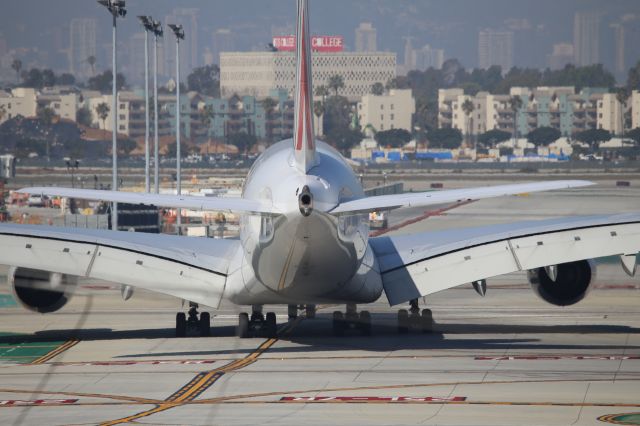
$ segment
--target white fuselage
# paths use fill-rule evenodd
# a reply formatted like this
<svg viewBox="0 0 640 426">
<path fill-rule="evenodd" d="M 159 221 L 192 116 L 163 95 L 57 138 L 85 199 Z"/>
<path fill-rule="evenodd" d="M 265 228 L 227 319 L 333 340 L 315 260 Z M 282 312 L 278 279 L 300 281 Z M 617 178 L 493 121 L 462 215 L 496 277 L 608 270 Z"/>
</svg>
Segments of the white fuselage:
<svg viewBox="0 0 640 426">
<path fill-rule="evenodd" d="M 382 284 L 376 260 L 368 243 L 368 218 L 363 214 L 336 216 L 327 213 L 341 202 L 362 198 L 364 194 L 360 183 L 350 167 L 338 152 L 323 142 L 317 141 L 318 164 L 305 174 L 294 166 L 292 140 L 286 140 L 272 146 L 258 158 L 249 173 L 244 186 L 243 197 L 272 204 L 280 216 L 263 216 L 249 215 L 241 217 L 240 226 L 241 247 L 231 262 L 225 293 L 225 297 L 238 304 L 293 303 L 368 303 L 376 300 L 382 292 Z M 307 217 L 300 212 L 299 195 L 306 185 L 313 196 L 313 210 Z"/>
</svg>

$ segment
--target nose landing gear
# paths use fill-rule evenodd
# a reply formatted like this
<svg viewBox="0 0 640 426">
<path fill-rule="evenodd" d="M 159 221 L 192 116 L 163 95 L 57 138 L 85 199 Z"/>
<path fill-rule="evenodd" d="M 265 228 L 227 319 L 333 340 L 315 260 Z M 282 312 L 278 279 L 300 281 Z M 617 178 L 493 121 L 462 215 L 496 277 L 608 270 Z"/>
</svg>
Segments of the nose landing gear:
<svg viewBox="0 0 640 426">
<path fill-rule="evenodd" d="M 207 312 L 198 313 L 198 303 L 189 302 L 190 310 L 189 308 L 188 317 L 183 311 L 176 314 L 176 337 L 185 337 L 189 331 L 196 332 L 199 336 L 204 337 L 210 336 L 210 331 L 211 325 L 210 314 Z"/>
<path fill-rule="evenodd" d="M 398 311 L 398 332 L 401 334 L 407 334 L 410 330 L 421 331 L 424 333 L 428 333 L 432 332 L 434 323 L 432 313 L 430 309 L 424 309 L 420 311 L 418 299 L 414 299 L 410 301 L 410 310 L 402 309 Z"/>
</svg>

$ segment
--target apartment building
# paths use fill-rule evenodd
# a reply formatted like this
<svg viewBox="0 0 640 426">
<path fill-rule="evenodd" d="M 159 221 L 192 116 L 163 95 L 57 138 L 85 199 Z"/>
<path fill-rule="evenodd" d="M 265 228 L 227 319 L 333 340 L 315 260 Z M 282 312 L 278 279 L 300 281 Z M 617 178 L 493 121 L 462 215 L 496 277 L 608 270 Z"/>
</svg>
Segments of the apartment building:
<svg viewBox="0 0 640 426">
<path fill-rule="evenodd" d="M 359 122 L 363 128 L 371 125 L 377 131 L 381 131 L 393 129 L 404 129 L 412 133 L 412 117 L 415 112 L 415 100 L 413 97 L 411 89 L 392 89 L 386 94 L 377 96 L 371 94 L 363 96 L 357 107 Z"/>
</svg>

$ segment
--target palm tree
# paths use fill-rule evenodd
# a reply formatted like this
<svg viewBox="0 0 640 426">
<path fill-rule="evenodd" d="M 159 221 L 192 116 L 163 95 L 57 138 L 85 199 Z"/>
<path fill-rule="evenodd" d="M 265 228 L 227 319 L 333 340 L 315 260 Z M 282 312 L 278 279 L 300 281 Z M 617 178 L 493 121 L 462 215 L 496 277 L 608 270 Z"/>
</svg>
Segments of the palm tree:
<svg viewBox="0 0 640 426">
<path fill-rule="evenodd" d="M 375 82 L 371 87 L 371 94 L 378 96 L 380 96 L 384 94 L 385 87 L 382 83 L 378 82 Z"/>
<path fill-rule="evenodd" d="M 315 101 L 313 106 L 314 114 L 316 117 L 316 123 L 320 122 L 320 117 L 324 114 L 325 110 L 324 103 L 320 101 Z M 316 131 L 316 134 L 320 133 L 319 132 L 319 124 L 315 124 L 318 128 L 314 130 Z"/>
<path fill-rule="evenodd" d="M 267 134 L 267 138 L 269 142 L 273 142 L 273 127 L 271 121 L 273 113 L 275 109 L 279 104 L 276 100 L 270 97 L 267 97 L 261 101 L 261 105 L 265 112 L 265 117 Z"/>
<path fill-rule="evenodd" d="M 52 126 L 57 117 L 53 109 L 47 107 L 43 107 L 38 109 L 36 114 L 38 120 L 42 126 L 45 137 L 46 145 L 46 153 L 47 163 L 50 159 L 50 135 Z"/>
<path fill-rule="evenodd" d="M 616 100 L 620 103 L 621 107 L 621 137 L 624 141 L 625 121 L 625 113 L 627 106 L 627 102 L 630 96 L 627 88 L 622 87 L 618 90 L 616 94 Z"/>
<path fill-rule="evenodd" d="M 466 127 L 467 133 L 467 138 L 468 140 L 471 134 L 470 123 L 471 115 L 473 112 L 475 108 L 473 103 L 470 99 L 466 99 L 462 104 L 461 107 L 467 119 Z M 467 139 L 467 143 L 469 142 Z"/>
<path fill-rule="evenodd" d="M 22 61 L 18 59 L 14 59 L 11 65 L 11 67 L 16 73 L 17 82 L 19 85 L 20 81 L 20 72 L 22 68 Z"/>
<path fill-rule="evenodd" d="M 518 111 L 522 108 L 523 102 L 520 96 L 516 95 L 509 99 L 510 108 L 513 113 L 513 122 L 514 126 L 513 127 L 514 143 L 517 137 L 517 115 Z"/>
<path fill-rule="evenodd" d="M 96 57 L 92 55 L 88 57 L 86 61 L 90 66 L 92 71 L 92 76 L 95 76 L 95 71 Z"/>
<path fill-rule="evenodd" d="M 317 86 L 315 90 L 315 95 L 318 96 L 322 97 L 322 102 L 324 105 L 325 99 L 330 93 L 328 88 L 324 85 L 319 85 L 321 86 Z"/>
<path fill-rule="evenodd" d="M 107 103 L 103 102 L 99 104 L 98 104 L 95 109 L 97 116 L 103 123 L 104 136 L 106 140 L 106 120 L 109 114 L 110 110 L 110 109 Z"/>
<path fill-rule="evenodd" d="M 207 156 L 209 153 L 209 132 L 211 124 L 216 115 L 213 108 L 213 105 L 204 105 L 198 112 L 200 121 L 204 130 L 204 135 L 207 140 Z"/>
<path fill-rule="evenodd" d="M 344 88 L 345 86 L 343 77 L 340 75 L 334 75 L 329 78 L 327 86 L 334 91 L 334 94 L 337 98 L 339 89 Z"/>
</svg>

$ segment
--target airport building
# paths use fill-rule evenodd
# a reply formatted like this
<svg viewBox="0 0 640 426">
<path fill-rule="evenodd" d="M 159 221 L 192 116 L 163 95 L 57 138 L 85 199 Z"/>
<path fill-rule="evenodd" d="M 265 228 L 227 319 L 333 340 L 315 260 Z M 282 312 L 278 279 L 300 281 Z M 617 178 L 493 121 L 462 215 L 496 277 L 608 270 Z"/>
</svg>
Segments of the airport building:
<svg viewBox="0 0 640 426">
<path fill-rule="evenodd" d="M 415 112 L 415 100 L 410 89 L 392 89 L 386 94 L 378 96 L 370 94 L 363 96 L 357 107 L 359 122 L 362 128 L 371 127 L 377 131 L 383 131 L 393 129 L 404 129 L 412 133 L 412 116 Z"/>
<path fill-rule="evenodd" d="M 616 95 L 603 88 L 583 88 L 579 93 L 572 87 L 540 87 L 532 89 L 519 87 L 512 87 L 509 95 L 496 95 L 481 91 L 474 96 L 465 95 L 462 89 L 439 89 L 439 103 L 438 124 L 440 128 L 452 127 L 460 129 L 465 134 L 479 134 L 494 129 L 498 129 L 513 133 L 515 124 L 518 136 L 522 136 L 539 127 L 550 127 L 558 129 L 563 136 L 570 136 L 587 129 L 603 129 L 619 135 L 622 129 L 622 105 L 616 100 Z M 514 113 L 510 99 L 517 95 L 522 101 L 522 106 Z M 468 116 L 462 107 L 467 99 L 473 103 L 473 110 Z"/>
<path fill-rule="evenodd" d="M 220 83 L 222 97 L 228 98 L 234 95 L 243 96 L 253 96 L 261 99 L 267 97 L 271 91 L 281 89 L 286 90 L 289 95 L 293 95 L 295 80 L 295 56 L 292 52 L 278 51 L 276 52 L 221 52 L 220 57 Z M 327 86 L 329 78 L 335 75 L 342 76 L 345 87 L 339 90 L 339 94 L 346 97 L 351 101 L 358 101 L 363 96 L 370 93 L 372 84 L 379 83 L 385 84 L 396 76 L 396 54 L 387 52 L 314 52 L 312 56 L 313 88 L 323 85 Z"/>
<path fill-rule="evenodd" d="M 634 90 L 629 100 L 628 104 L 631 108 L 632 118 L 631 117 L 632 123 L 632 128 L 640 128 L 640 91 Z"/>
</svg>

